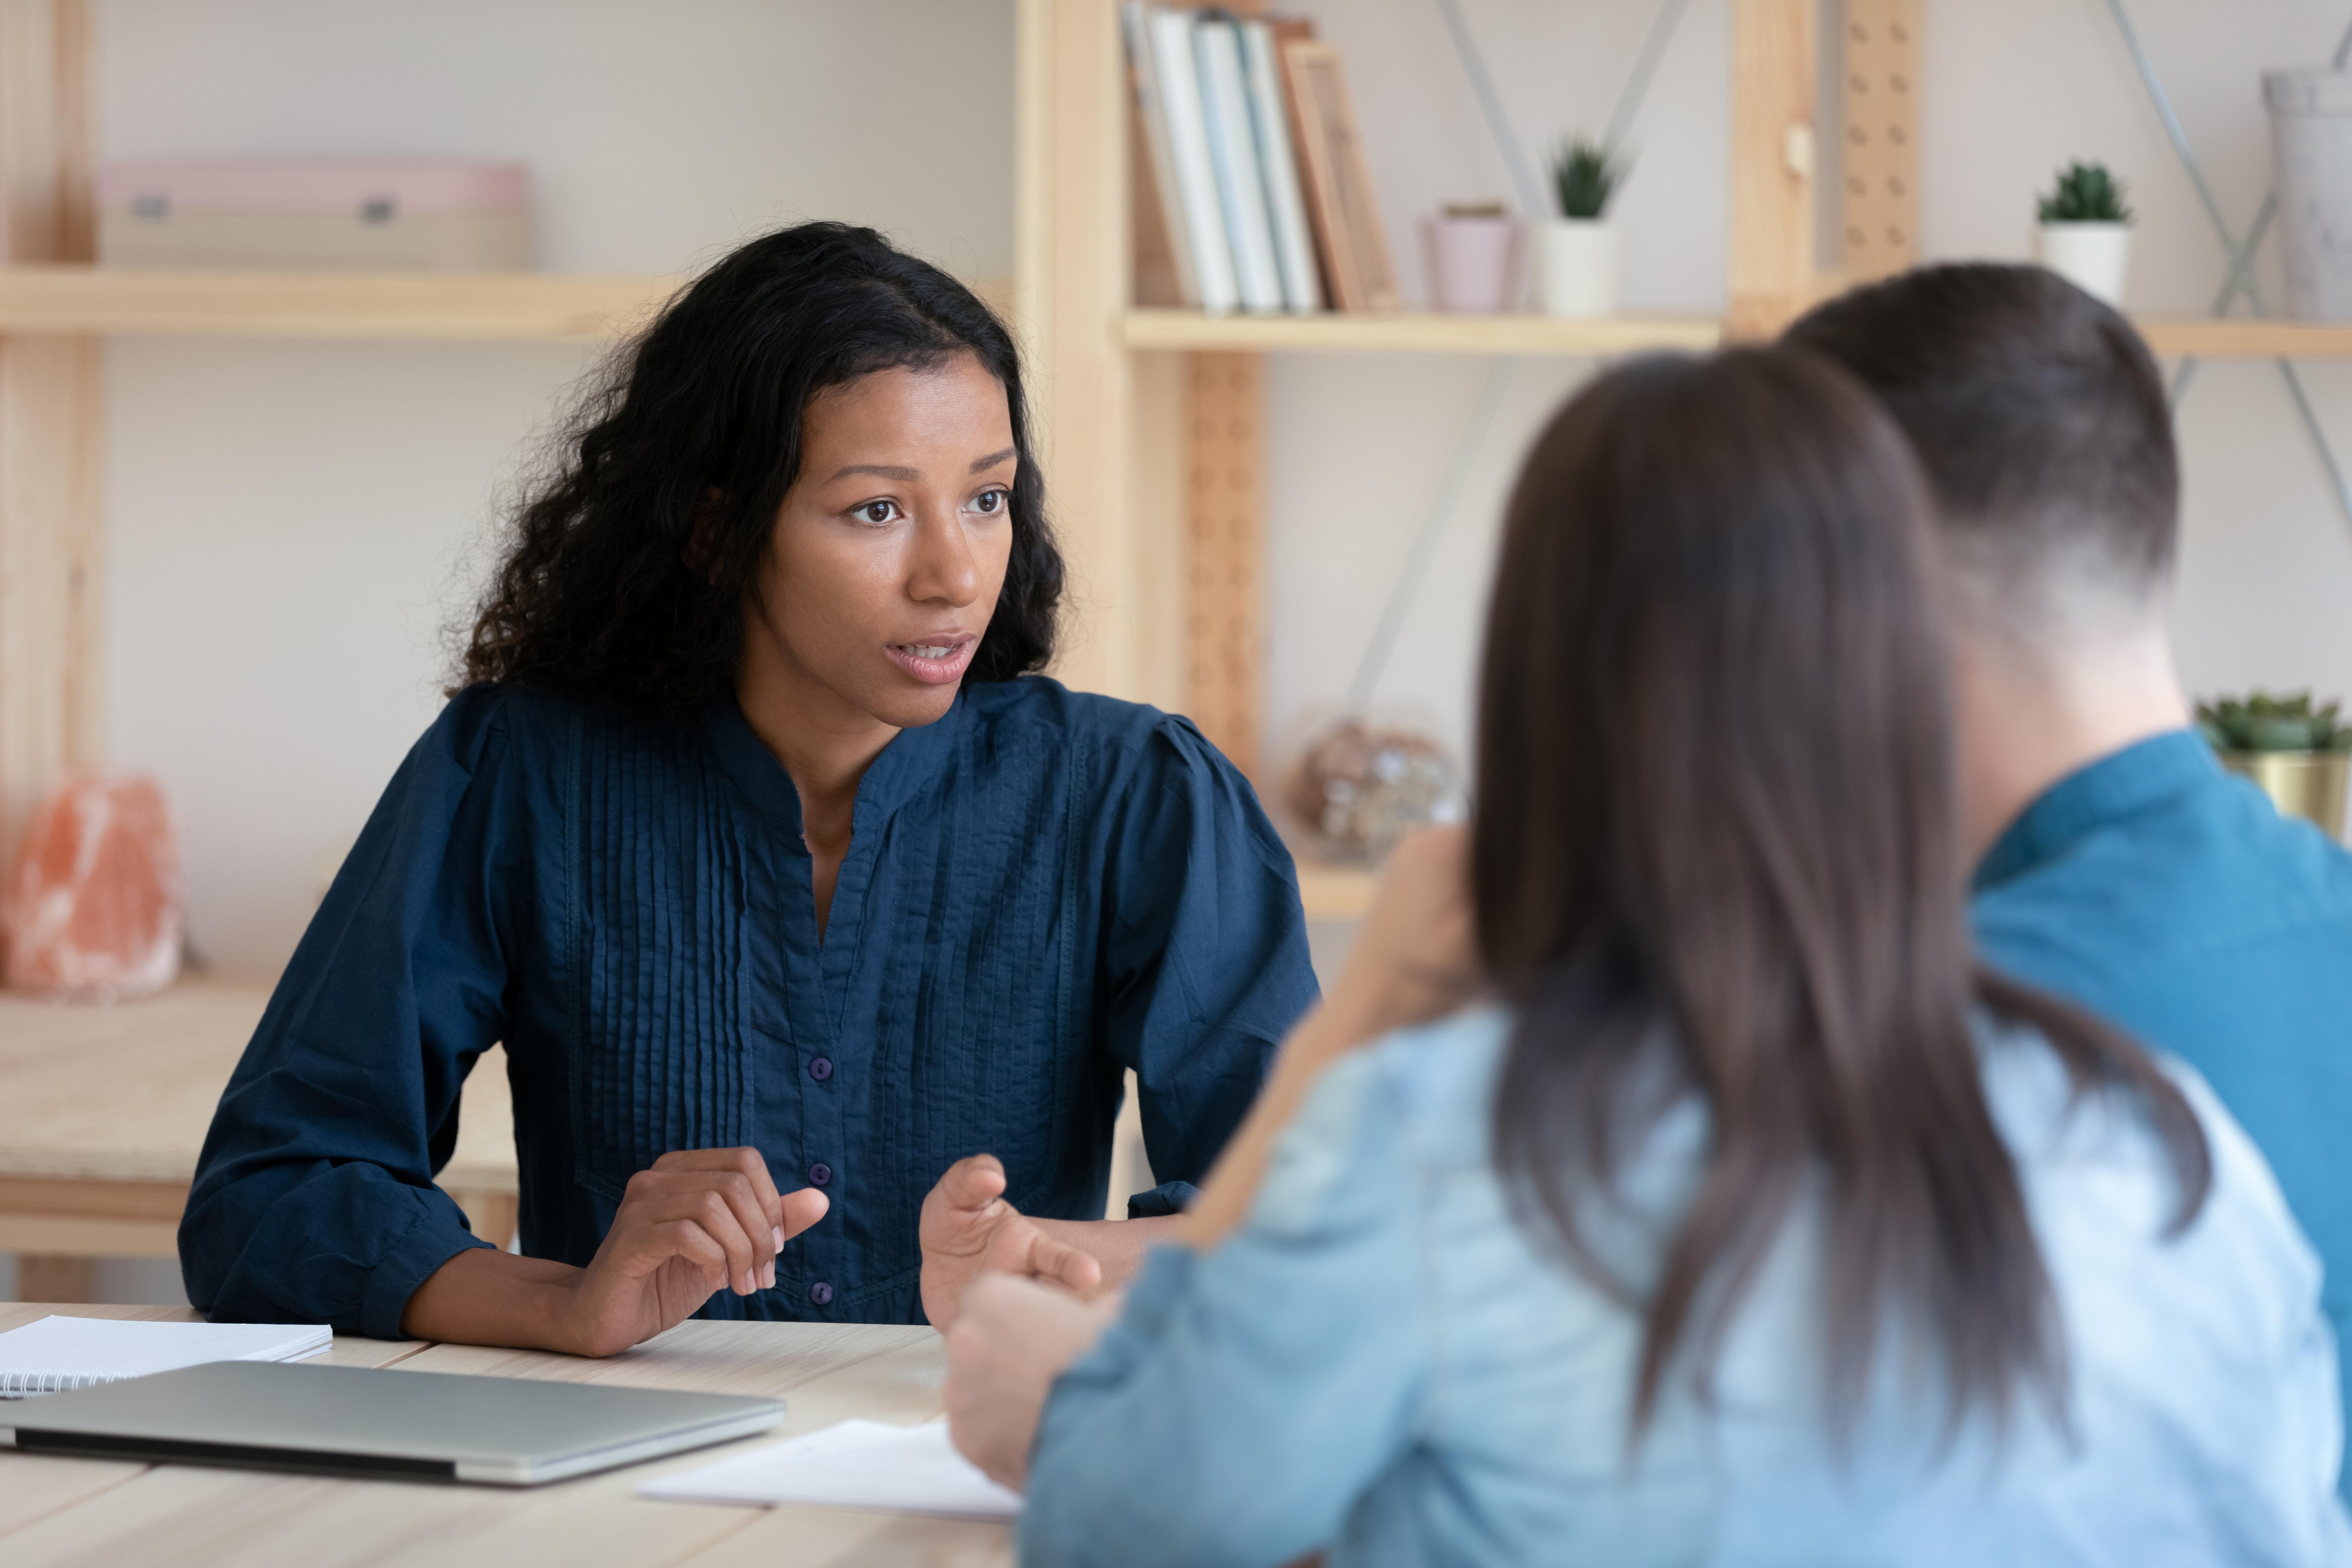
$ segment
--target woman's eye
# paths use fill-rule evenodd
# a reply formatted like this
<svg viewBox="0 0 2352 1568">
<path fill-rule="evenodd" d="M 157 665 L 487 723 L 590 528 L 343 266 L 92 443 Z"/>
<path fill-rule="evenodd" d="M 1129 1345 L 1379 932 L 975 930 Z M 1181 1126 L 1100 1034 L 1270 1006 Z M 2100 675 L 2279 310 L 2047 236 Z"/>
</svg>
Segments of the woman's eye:
<svg viewBox="0 0 2352 1568">
<path fill-rule="evenodd" d="M 986 516 L 1001 515 L 1009 505 L 1009 492 L 1003 489 L 992 489 L 979 495 L 972 503 L 974 510 Z"/>
<path fill-rule="evenodd" d="M 853 510 L 852 515 L 865 522 L 878 526 L 887 524 L 894 520 L 898 514 L 897 503 L 887 500 L 877 500 L 866 503 Z"/>
</svg>

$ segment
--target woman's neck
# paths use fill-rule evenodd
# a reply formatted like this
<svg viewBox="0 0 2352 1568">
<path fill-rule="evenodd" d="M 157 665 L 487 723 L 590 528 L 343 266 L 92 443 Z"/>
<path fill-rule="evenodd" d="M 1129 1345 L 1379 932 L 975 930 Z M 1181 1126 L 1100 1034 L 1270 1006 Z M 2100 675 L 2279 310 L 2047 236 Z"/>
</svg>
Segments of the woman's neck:
<svg viewBox="0 0 2352 1568">
<path fill-rule="evenodd" d="M 746 658 L 739 666 L 735 695 L 747 724 L 788 773 L 799 796 L 805 845 L 812 858 L 812 880 L 820 940 L 827 924 L 834 885 L 851 842 L 856 797 L 865 772 L 900 731 L 848 704 L 800 671 L 785 669 L 778 661 Z"/>
</svg>

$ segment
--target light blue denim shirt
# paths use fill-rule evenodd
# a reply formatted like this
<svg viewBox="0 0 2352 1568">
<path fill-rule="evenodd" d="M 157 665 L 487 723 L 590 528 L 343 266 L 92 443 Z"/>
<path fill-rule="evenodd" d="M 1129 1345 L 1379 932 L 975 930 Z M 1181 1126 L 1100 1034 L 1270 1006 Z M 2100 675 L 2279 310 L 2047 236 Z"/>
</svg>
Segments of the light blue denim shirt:
<svg viewBox="0 0 2352 1568">
<path fill-rule="evenodd" d="M 2260 1156 L 2193 1071 L 2173 1068 L 2207 1129 L 2216 1168 L 2209 1204 L 2183 1236 L 2162 1237 L 2176 1199 L 2169 1166 L 2140 1116 L 2117 1098 L 2075 1098 L 2053 1054 L 2030 1031 L 1989 1032 L 1982 1044 L 1987 1095 L 2015 1158 L 2067 1332 L 2072 1436 L 2030 1406 L 2000 1444 L 1979 1415 L 1941 1449 L 1943 1402 L 1890 1366 L 1874 1383 L 1850 1445 L 1834 1446 L 1822 1415 L 1818 1211 L 1801 1205 L 1731 1324 L 1707 1394 L 1672 1375 L 1642 1447 L 1629 1457 L 1626 1425 L 1642 1338 L 1639 1313 L 1539 1252 L 1512 1219 L 1490 1160 L 1490 1100 L 1509 1020 L 1490 1011 L 1396 1036 L 1332 1068 L 1282 1141 L 1247 1225 L 1212 1253 L 1155 1252 L 1103 1343 L 1055 1385 L 1034 1452 L 1020 1545 L 1024 1563 L 1280 1564 L 1321 1547 L 1332 1564 L 1446 1563 L 2112 1565 L 2352 1563 L 2352 1531 L 2334 1489 L 2342 1436 L 2333 1335 L 2319 1309 L 2319 1268 Z M 1615 1220 L 1597 1233 L 1605 1258 L 1641 1289 L 1705 1157 L 1705 1111 L 1688 1101 L 1663 1121 L 1622 1176 Z"/>
</svg>

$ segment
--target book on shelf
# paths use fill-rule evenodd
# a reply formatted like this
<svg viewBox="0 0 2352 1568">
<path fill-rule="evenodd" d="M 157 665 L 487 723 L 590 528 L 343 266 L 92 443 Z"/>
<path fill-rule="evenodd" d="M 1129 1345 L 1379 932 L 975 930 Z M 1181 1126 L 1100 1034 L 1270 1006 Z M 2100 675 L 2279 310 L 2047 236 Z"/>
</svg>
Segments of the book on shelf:
<svg viewBox="0 0 2352 1568">
<path fill-rule="evenodd" d="M 1321 310 L 1323 301 L 1318 267 L 1289 132 L 1290 114 L 1281 74 L 1277 26 L 1254 19 L 1242 24 L 1242 38 L 1252 118 L 1264 174 L 1285 304 L 1292 312 L 1307 313 Z M 1279 25 L 1282 37 L 1311 37 L 1311 26 L 1297 22 Z"/>
<path fill-rule="evenodd" d="M 1213 14 L 1198 19 L 1194 26 L 1203 110 L 1217 186 L 1244 309 L 1254 314 L 1280 313 L 1285 302 L 1264 173 L 1244 73 L 1240 31 L 1234 22 Z"/>
<path fill-rule="evenodd" d="M 1402 308 L 1392 262 L 1358 133 L 1357 121 L 1337 52 L 1327 44 L 1310 39 L 1293 39 L 1283 43 L 1281 53 L 1293 118 L 1291 128 L 1308 210 L 1335 308 L 1342 311 L 1392 310 Z"/>
<path fill-rule="evenodd" d="M 1123 0 L 1120 17 L 1129 67 L 1130 173 L 1134 194 L 1135 301 L 1138 305 L 1201 308 L 1202 299 L 1191 238 L 1183 219 L 1165 114 L 1161 107 L 1144 0 Z"/>
<path fill-rule="evenodd" d="M 1179 216 L 1170 229 L 1180 229 L 1192 258 L 1200 307 L 1210 314 L 1228 314 L 1241 303 L 1233 252 L 1226 233 L 1211 153 L 1196 63 L 1193 17 L 1188 13 L 1144 5 L 1140 30 L 1149 40 L 1149 58 L 1168 146 L 1175 202 L 1161 201 L 1163 215 L 1172 205 Z"/>
<path fill-rule="evenodd" d="M 1136 300 L 1139 304 L 1195 305 L 1210 313 L 1391 310 L 1399 305 L 1393 270 L 1336 52 L 1315 40 L 1311 22 L 1292 18 L 1238 17 L 1221 8 L 1181 8 L 1123 0 L 1122 24 L 1129 61 L 1134 153 Z"/>
</svg>

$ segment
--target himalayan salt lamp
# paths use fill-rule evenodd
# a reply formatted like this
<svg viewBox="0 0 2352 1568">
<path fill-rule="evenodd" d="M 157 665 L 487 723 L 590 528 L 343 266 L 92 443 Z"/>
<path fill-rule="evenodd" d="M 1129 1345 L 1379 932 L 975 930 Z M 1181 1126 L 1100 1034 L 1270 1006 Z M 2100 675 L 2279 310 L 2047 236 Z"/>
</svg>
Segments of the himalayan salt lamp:
<svg viewBox="0 0 2352 1568">
<path fill-rule="evenodd" d="M 53 789 L 32 821 L 0 914 L 0 936 L 5 936 L 5 984 L 62 1000 L 109 1001 L 145 994 L 168 985 L 179 970 L 183 927 L 178 847 L 161 784 L 144 774 L 95 772 L 70 777 Z"/>
</svg>

